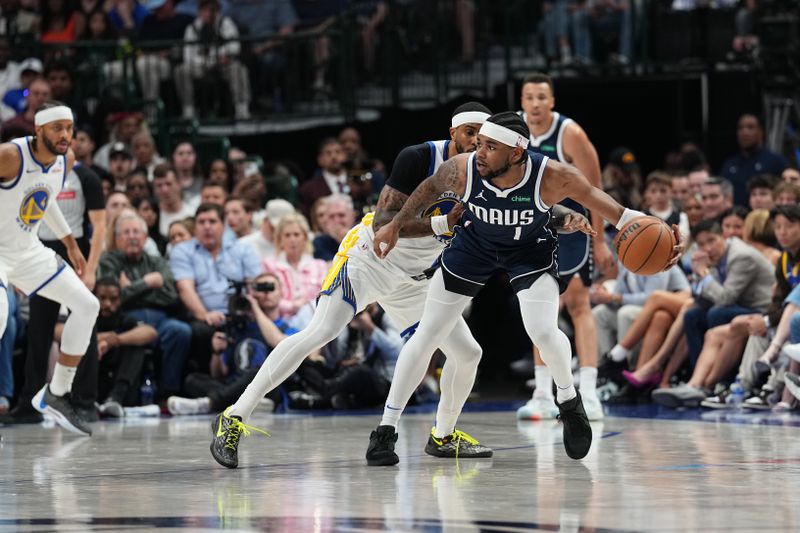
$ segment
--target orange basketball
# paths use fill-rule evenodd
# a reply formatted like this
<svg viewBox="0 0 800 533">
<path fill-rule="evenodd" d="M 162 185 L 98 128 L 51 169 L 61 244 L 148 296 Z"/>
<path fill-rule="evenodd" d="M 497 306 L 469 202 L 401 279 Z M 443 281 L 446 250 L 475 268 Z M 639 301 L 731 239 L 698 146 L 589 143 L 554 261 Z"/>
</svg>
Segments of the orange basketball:
<svg viewBox="0 0 800 533">
<path fill-rule="evenodd" d="M 627 223 L 619 232 L 614 242 L 619 260 L 631 273 L 643 275 L 651 275 L 663 271 L 667 266 L 675 244 L 675 237 L 670 227 L 659 218 L 651 216 L 637 218 Z"/>
</svg>

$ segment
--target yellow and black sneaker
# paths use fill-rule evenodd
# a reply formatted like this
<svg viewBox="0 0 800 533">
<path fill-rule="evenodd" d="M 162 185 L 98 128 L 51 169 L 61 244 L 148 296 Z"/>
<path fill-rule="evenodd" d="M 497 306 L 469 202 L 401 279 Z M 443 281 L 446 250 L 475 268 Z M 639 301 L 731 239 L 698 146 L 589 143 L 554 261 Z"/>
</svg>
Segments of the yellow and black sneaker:
<svg viewBox="0 0 800 533">
<path fill-rule="evenodd" d="M 432 428 L 430 436 L 425 448 L 426 453 L 433 456 L 447 458 L 485 458 L 492 457 L 493 451 L 491 448 L 481 445 L 478 441 L 466 433 L 456 429 L 452 434 L 439 438 L 434 436 L 434 428 Z"/>
<path fill-rule="evenodd" d="M 270 436 L 267 432 L 257 428 L 244 424 L 239 417 L 233 416 L 229 416 L 230 406 L 225 411 L 214 418 L 212 422 L 212 441 L 210 446 L 210 450 L 213 457 L 219 464 L 228 468 L 236 468 L 238 465 L 238 445 L 241 435 L 247 436 L 251 435 L 250 430 L 256 431 L 265 435 Z"/>
</svg>

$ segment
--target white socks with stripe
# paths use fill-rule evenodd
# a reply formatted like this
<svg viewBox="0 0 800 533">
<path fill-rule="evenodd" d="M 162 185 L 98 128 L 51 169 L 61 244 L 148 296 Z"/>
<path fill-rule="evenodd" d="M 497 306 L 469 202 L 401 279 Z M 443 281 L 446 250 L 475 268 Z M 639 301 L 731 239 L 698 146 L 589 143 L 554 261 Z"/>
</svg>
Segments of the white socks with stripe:
<svg viewBox="0 0 800 533">
<path fill-rule="evenodd" d="M 66 366 L 60 363 L 56 363 L 52 379 L 49 386 L 50 392 L 56 396 L 62 396 L 71 390 L 72 384 L 78 367 L 72 367 Z"/>
</svg>

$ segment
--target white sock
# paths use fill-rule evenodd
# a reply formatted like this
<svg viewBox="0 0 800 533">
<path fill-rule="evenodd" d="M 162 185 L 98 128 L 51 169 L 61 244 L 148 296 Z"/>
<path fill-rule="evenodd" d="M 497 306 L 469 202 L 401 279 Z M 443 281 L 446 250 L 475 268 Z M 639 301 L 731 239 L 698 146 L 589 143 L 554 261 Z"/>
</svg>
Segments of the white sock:
<svg viewBox="0 0 800 533">
<path fill-rule="evenodd" d="M 568 387 L 564 388 L 557 386 L 557 395 L 556 395 L 558 403 L 561 404 L 572 399 L 576 397 L 577 393 L 575 388 L 573 384 L 568 385 Z"/>
<path fill-rule="evenodd" d="M 539 398 L 552 398 L 552 378 L 550 370 L 546 365 L 537 365 L 535 368 L 535 384 L 534 397 Z"/>
<path fill-rule="evenodd" d="M 211 399 L 208 397 L 203 397 L 196 400 L 198 408 L 197 414 L 206 414 L 211 413 Z"/>
<path fill-rule="evenodd" d="M 615 362 L 621 362 L 629 357 L 631 350 L 625 348 L 618 344 L 617 344 L 610 350 L 609 354 L 610 358 Z"/>
<path fill-rule="evenodd" d="M 597 369 L 593 367 L 580 367 L 580 378 L 579 387 L 582 394 L 595 394 L 596 389 Z"/>
<path fill-rule="evenodd" d="M 76 373 L 77 367 L 69 367 L 60 363 L 56 363 L 52 379 L 49 386 L 50 388 L 50 392 L 56 396 L 62 396 L 71 390 L 72 384 Z"/>
<path fill-rule="evenodd" d="M 384 409 L 383 416 L 381 420 L 380 425 L 384 426 L 385 425 L 394 427 L 396 429 L 403 411 L 403 409 L 401 409 L 390 407 L 387 404 Z"/>
</svg>

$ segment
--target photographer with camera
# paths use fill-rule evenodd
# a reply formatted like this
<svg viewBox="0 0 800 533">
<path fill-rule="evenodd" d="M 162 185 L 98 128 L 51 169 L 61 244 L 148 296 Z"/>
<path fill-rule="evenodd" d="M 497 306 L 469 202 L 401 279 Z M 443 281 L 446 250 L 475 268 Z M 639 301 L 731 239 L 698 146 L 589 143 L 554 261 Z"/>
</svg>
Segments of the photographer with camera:
<svg viewBox="0 0 800 533">
<path fill-rule="evenodd" d="M 202 414 L 219 411 L 236 399 L 243 392 L 273 348 L 284 339 L 304 326 L 296 317 L 288 320 L 281 315 L 279 307 L 282 296 L 282 289 L 279 278 L 270 272 L 257 276 L 245 294 L 248 284 L 235 283 L 236 292 L 231 298 L 226 326 L 215 332 L 211 340 L 212 354 L 209 373 L 193 373 L 186 378 L 184 387 L 190 398 L 173 396 L 168 399 L 167 406 L 172 415 Z"/>
<path fill-rule="evenodd" d="M 235 240 L 223 240 L 224 226 L 224 214 L 222 206 L 205 203 L 198 207 L 195 218 L 195 238 L 177 245 L 171 252 L 170 265 L 175 278 L 179 296 L 192 318 L 192 355 L 188 363 L 196 370 L 203 371 L 209 367 L 211 339 L 215 329 L 225 324 L 230 292 L 229 281 L 241 281 L 252 280 L 262 272 L 258 256 L 252 248 Z"/>
</svg>

